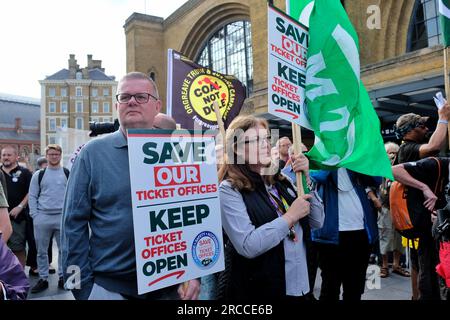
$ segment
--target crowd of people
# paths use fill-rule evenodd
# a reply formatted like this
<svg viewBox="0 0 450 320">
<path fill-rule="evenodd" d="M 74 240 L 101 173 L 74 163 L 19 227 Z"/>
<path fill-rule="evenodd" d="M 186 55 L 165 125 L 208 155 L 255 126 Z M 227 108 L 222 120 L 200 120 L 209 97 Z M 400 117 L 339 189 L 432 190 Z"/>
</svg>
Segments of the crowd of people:
<svg viewBox="0 0 450 320">
<path fill-rule="evenodd" d="M 392 164 L 395 179 L 410 188 L 407 196 L 415 207 L 427 213 L 427 222 L 417 240 L 403 241 L 392 220 L 389 197 L 392 181 L 386 178 L 368 176 L 343 168 L 332 170 L 310 170 L 305 145 L 301 145 L 302 153 L 294 154 L 290 137 L 281 137 L 272 148 L 268 124 L 264 119 L 249 115 L 238 116 L 229 125 L 222 145 L 216 145 L 220 205 L 224 239 L 225 270 L 201 279 L 196 279 L 145 294 L 138 295 L 127 136 L 127 129 L 176 129 L 175 121 L 161 112 L 161 102 L 155 82 L 142 73 L 131 72 L 119 81 L 116 107 L 120 126 L 119 130 L 89 142 L 80 150 L 70 172 L 61 165 L 62 148 L 58 145 L 48 145 L 35 173 L 18 165 L 18 151 L 13 145 L 1 149 L 0 193 L 0 299 L 26 299 L 31 284 L 24 272 L 25 264 L 30 267 L 28 276 L 40 277 L 30 292 L 39 293 L 49 288 L 48 276 L 52 271 L 52 239 L 56 240 L 58 251 L 58 287 L 71 291 L 76 299 L 103 300 L 154 300 L 177 299 L 187 300 L 200 298 L 232 300 L 249 299 L 298 301 L 313 300 L 340 300 L 359 301 L 365 289 L 366 275 L 371 253 L 380 254 L 380 278 L 390 277 L 389 261 L 392 257 L 392 272 L 411 279 L 413 299 L 434 300 L 445 298 L 446 286 L 434 269 L 439 262 L 438 244 L 432 235 L 433 211 L 446 207 L 450 158 L 434 158 L 445 144 L 450 110 L 448 103 L 438 111 L 439 118 L 436 129 L 427 143 L 426 118 L 413 114 L 402 115 L 396 122 L 396 132 L 403 143 L 399 146 L 390 141 L 384 146 Z M 322 280 L 319 297 L 314 296 L 313 290 L 318 269 Z M 74 284 L 70 266 L 79 267 L 79 281 Z M 410 273 L 401 261 L 405 258 L 410 262 Z M 297 186 L 297 174 L 302 173 L 302 186 Z"/>
</svg>

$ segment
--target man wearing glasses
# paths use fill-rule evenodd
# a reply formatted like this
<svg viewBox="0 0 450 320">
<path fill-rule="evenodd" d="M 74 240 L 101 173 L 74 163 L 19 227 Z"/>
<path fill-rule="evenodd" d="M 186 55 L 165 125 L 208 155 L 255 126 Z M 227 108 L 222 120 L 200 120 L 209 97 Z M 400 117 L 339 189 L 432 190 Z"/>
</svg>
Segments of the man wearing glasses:
<svg viewBox="0 0 450 320">
<path fill-rule="evenodd" d="M 47 168 L 39 170 L 34 173 L 30 183 L 29 196 L 30 215 L 33 220 L 35 238 L 37 250 L 37 262 L 40 279 L 32 289 L 31 293 L 38 293 L 47 289 L 49 285 L 48 282 L 49 272 L 48 249 L 53 236 L 56 240 L 59 252 L 58 259 L 58 276 L 59 274 L 58 288 L 63 288 L 60 237 L 62 213 L 63 202 L 69 171 L 61 166 L 62 148 L 56 144 L 51 144 L 46 147 L 46 156 L 48 163 Z"/>
<path fill-rule="evenodd" d="M 139 296 L 137 290 L 136 268 L 128 152 L 126 133 L 129 128 L 153 128 L 155 117 L 162 107 L 155 82 L 142 73 L 132 71 L 119 81 L 116 108 L 120 125 L 120 130 L 91 141 L 84 146 L 77 157 L 72 168 L 70 180 L 68 184 L 63 212 L 62 233 L 63 263 L 67 288 L 71 289 L 76 299 L 122 300 L 127 299 L 197 299 L 200 286 L 199 280 L 190 280 L 187 286 L 173 286 Z M 82 273 L 71 273 L 75 266 Z M 75 281 L 80 277 L 80 282 Z"/>
</svg>

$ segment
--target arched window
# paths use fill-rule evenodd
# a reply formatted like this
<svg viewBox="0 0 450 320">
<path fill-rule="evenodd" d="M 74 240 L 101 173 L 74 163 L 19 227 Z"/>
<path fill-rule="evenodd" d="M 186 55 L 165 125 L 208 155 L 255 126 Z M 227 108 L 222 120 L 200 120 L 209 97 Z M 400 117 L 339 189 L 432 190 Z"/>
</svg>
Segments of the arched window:
<svg viewBox="0 0 450 320">
<path fill-rule="evenodd" d="M 214 33 L 210 39 L 205 44 L 203 49 L 197 59 L 197 63 L 221 73 L 232 75 L 236 76 L 247 88 L 247 94 L 252 93 L 253 83 L 253 67 L 251 37 L 251 23 L 248 21 L 237 21 L 226 25 Z"/>
<path fill-rule="evenodd" d="M 442 35 L 440 28 L 438 12 L 438 0 L 416 0 L 413 12 L 412 22 L 410 26 L 410 30 L 408 40 L 408 51 L 414 51 L 423 48 L 434 46 L 443 42 Z"/>
</svg>

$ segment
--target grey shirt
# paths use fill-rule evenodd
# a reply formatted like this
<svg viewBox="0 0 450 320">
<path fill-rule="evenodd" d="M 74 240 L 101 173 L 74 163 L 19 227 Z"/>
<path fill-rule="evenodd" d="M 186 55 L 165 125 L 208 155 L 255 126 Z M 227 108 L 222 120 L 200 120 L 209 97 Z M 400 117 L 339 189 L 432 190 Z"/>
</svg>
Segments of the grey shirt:
<svg viewBox="0 0 450 320">
<path fill-rule="evenodd" d="M 224 181 L 219 185 L 222 220 L 222 224 L 225 231 L 237 252 L 241 255 L 249 259 L 254 258 L 266 252 L 283 241 L 285 256 L 285 265 L 286 295 L 293 296 L 302 296 L 310 291 L 308 277 L 305 242 L 301 241 L 295 242 L 288 239 L 289 227 L 287 222 L 281 217 L 276 218 L 276 219 L 257 228 L 253 225 L 248 215 L 246 207 L 240 192 L 232 187 L 229 181 Z M 316 229 L 322 227 L 324 219 L 324 213 L 322 201 L 314 194 L 311 203 L 311 210 L 309 216 L 309 223 L 312 228 Z M 298 222 L 294 226 L 298 239 L 303 239 L 303 233 L 302 228 Z"/>
<path fill-rule="evenodd" d="M 33 175 L 30 183 L 28 204 L 30 209 L 30 216 L 34 218 L 36 215 L 41 213 L 53 215 L 62 213 L 62 208 L 64 199 L 64 195 L 67 183 L 67 179 L 62 167 L 55 168 L 47 167 L 41 181 L 40 186 L 39 185 L 38 178 L 40 170 L 36 171 Z"/>
</svg>

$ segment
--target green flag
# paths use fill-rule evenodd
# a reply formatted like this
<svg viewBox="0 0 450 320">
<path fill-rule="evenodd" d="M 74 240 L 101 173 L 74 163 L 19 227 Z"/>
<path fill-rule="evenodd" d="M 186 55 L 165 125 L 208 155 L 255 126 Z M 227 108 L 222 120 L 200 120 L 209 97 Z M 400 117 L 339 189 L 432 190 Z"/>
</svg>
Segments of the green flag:
<svg viewBox="0 0 450 320">
<path fill-rule="evenodd" d="M 286 11 L 290 16 L 299 21 L 305 26 L 309 26 L 309 16 L 313 7 L 314 3 L 314 0 L 286 0 Z"/>
<path fill-rule="evenodd" d="M 446 47 L 450 46 L 450 0 L 439 0 L 439 6 L 440 20 L 441 30 L 443 38 L 443 42 L 445 48 Z"/>
<path fill-rule="evenodd" d="M 386 153 L 380 131 L 380 124 L 367 92 L 360 78 L 359 44 L 357 34 L 340 2 L 336 0 L 316 0 L 309 21 L 309 42 L 306 81 L 306 98 L 307 108 L 311 124 L 315 134 L 315 141 L 314 145 L 308 154 L 313 167 L 328 169 L 344 167 L 354 171 L 373 176 L 382 176 L 393 179 L 390 162 Z"/>
</svg>

